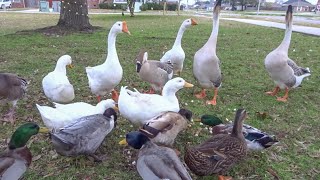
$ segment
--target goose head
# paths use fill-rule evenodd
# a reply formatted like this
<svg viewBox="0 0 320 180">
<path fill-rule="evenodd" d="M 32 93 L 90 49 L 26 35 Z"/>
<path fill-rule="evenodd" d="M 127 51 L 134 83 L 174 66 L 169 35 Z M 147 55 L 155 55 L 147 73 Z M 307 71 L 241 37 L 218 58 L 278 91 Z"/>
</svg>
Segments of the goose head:
<svg viewBox="0 0 320 180">
<path fill-rule="evenodd" d="M 138 55 L 135 60 L 136 62 L 136 72 L 139 73 L 141 68 L 143 64 L 147 62 L 148 58 L 148 53 L 144 50 L 140 50 L 139 54 Z"/>
<path fill-rule="evenodd" d="M 117 105 L 117 104 L 114 100 L 110 99 L 106 99 L 108 100 L 103 100 L 96 105 L 96 107 L 98 111 L 98 112 L 103 113 L 106 109 L 111 108 L 115 109 L 113 110 L 118 110 Z"/>
<path fill-rule="evenodd" d="M 65 67 L 67 66 L 69 68 L 73 68 L 72 64 L 72 60 L 71 56 L 67 55 L 64 55 L 60 57 L 57 62 L 55 70 L 61 71 L 65 71 Z"/>
<path fill-rule="evenodd" d="M 176 78 L 169 80 L 165 85 L 163 89 L 163 93 L 162 93 L 163 95 L 170 91 L 172 92 L 176 92 L 181 89 L 185 87 L 190 88 L 188 87 L 193 87 L 194 85 L 185 81 L 184 79 L 180 77 L 176 77 Z"/>
<path fill-rule="evenodd" d="M 131 34 L 128 29 L 126 21 L 124 21 L 120 22 L 122 21 L 118 21 L 112 26 L 111 31 L 117 34 L 120 33 L 126 33 L 130 35 L 131 35 Z"/>
<path fill-rule="evenodd" d="M 197 25 L 198 23 L 192 18 L 188 19 L 187 19 L 181 24 L 186 28 L 187 28 L 191 26 Z"/>
</svg>

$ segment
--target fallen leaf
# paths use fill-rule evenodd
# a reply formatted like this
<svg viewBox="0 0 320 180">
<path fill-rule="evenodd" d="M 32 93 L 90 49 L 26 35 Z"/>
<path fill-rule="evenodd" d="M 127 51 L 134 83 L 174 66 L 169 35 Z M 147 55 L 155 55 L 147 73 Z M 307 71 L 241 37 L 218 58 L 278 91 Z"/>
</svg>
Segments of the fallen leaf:
<svg viewBox="0 0 320 180">
<path fill-rule="evenodd" d="M 32 161 L 36 161 L 41 158 L 41 155 L 36 155 L 38 156 L 34 156 L 32 159 Z"/>
<path fill-rule="evenodd" d="M 269 168 L 268 171 L 273 177 L 274 175 L 274 179 L 279 180 L 279 176 L 278 175 L 273 169 Z"/>
</svg>

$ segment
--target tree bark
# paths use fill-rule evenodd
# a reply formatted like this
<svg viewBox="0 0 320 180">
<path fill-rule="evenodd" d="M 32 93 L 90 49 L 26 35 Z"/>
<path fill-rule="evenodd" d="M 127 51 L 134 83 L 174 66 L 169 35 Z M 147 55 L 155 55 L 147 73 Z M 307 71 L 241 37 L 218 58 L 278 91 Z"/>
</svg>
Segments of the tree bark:
<svg viewBox="0 0 320 180">
<path fill-rule="evenodd" d="M 87 31 L 92 30 L 92 26 L 89 21 L 88 12 L 88 7 L 87 0 L 62 0 L 61 2 L 61 6 L 60 17 L 57 25 L 62 27 L 69 28 L 80 31 Z"/>
</svg>

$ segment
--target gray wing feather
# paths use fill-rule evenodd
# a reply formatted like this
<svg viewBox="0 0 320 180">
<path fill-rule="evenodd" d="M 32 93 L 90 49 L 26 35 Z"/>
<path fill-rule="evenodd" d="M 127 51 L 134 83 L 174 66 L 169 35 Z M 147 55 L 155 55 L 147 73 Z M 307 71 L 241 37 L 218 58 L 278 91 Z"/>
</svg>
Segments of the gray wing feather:
<svg viewBox="0 0 320 180">
<path fill-rule="evenodd" d="M 288 62 L 287 60 L 289 66 L 293 69 L 294 73 L 294 75 L 299 76 L 303 75 L 304 74 L 309 73 L 311 72 L 307 69 L 309 68 L 303 68 L 298 66 L 293 60 L 289 59 L 288 58 Z"/>
</svg>

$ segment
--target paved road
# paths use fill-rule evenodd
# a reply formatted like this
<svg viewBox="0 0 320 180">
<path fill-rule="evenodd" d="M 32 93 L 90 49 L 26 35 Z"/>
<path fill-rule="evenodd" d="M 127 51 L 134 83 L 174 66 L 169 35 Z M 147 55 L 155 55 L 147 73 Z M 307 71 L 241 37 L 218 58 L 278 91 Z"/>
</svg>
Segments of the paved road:
<svg viewBox="0 0 320 180">
<path fill-rule="evenodd" d="M 246 19 L 228 18 L 222 18 L 220 19 L 227 20 L 228 20 L 240 22 L 257 25 L 268 27 L 273 27 L 283 29 L 285 29 L 285 24 L 281 23 L 267 21 L 257 20 Z M 320 28 L 310 27 L 297 25 L 293 25 L 293 31 L 302 33 L 307 34 L 318 36 L 320 36 Z"/>
</svg>

